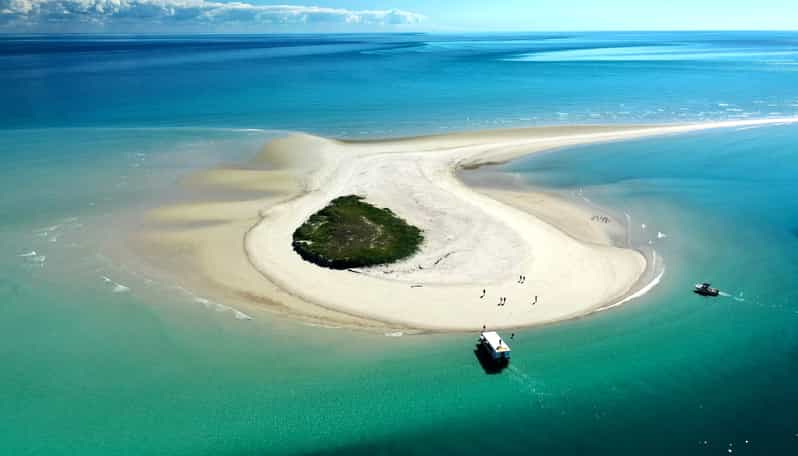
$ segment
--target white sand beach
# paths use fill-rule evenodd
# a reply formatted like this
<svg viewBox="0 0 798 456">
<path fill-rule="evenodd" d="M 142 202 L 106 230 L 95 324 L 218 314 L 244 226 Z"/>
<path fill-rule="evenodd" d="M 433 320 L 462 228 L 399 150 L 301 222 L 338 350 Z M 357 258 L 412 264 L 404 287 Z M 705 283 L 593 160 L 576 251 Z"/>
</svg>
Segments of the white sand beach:
<svg viewBox="0 0 798 456">
<path fill-rule="evenodd" d="M 272 142 L 259 157 L 280 170 L 254 171 L 215 170 L 203 178 L 221 186 L 271 190 L 283 188 L 284 192 L 240 203 L 200 203 L 159 209 L 151 217 L 162 223 L 214 223 L 186 228 L 157 227 L 143 236 L 151 242 L 188 249 L 195 264 L 191 270 L 235 296 L 270 303 L 289 313 L 356 325 L 431 330 L 476 330 L 486 326 L 494 329 L 535 325 L 576 317 L 613 305 L 645 288 L 650 282 L 646 259 L 639 251 L 611 244 L 609 231 L 623 229 L 623 221 L 612 220 L 608 227 L 590 220 L 590 213 L 568 202 L 534 193 L 503 191 L 475 191 L 456 178 L 457 169 L 504 162 L 535 152 L 568 146 L 726 128 L 797 122 L 792 118 L 659 126 L 586 126 L 529 128 L 374 141 L 349 142 L 297 134 Z M 388 208 L 425 232 L 420 252 L 399 263 L 354 271 L 329 270 L 304 261 L 294 252 L 291 243 L 294 230 L 336 196 L 359 194 L 372 204 Z M 259 183 L 259 172 L 263 179 L 278 175 L 277 181 Z"/>
</svg>

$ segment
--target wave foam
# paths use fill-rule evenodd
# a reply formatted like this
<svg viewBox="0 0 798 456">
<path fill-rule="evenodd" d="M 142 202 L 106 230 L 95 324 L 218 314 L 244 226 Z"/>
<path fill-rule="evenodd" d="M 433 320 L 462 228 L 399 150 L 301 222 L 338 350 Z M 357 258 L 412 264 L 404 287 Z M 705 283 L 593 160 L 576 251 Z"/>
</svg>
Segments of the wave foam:
<svg viewBox="0 0 798 456">
<path fill-rule="evenodd" d="M 27 252 L 17 256 L 20 257 L 24 260 L 24 265 L 27 267 L 33 267 L 44 268 L 47 258 L 45 255 L 40 255 L 35 251 Z"/>
<path fill-rule="evenodd" d="M 62 226 L 61 224 L 57 224 L 51 226 L 34 229 L 33 232 L 38 234 L 41 233 L 49 233 L 58 230 Z"/>
<path fill-rule="evenodd" d="M 619 306 L 628 302 L 632 300 L 640 297 L 648 293 L 652 289 L 659 284 L 665 272 L 665 267 L 651 282 L 650 282 L 636 292 L 613 304 L 598 309 L 594 312 L 600 312 L 608 310 Z"/>
<path fill-rule="evenodd" d="M 126 293 L 132 290 L 123 284 L 114 281 L 106 276 L 100 276 L 104 282 L 112 287 L 111 289 L 112 293 Z"/>
<path fill-rule="evenodd" d="M 341 327 L 342 326 L 324 324 L 318 323 L 303 322 L 302 324 L 305 326 L 320 328 L 329 329 L 340 329 Z"/>
<path fill-rule="evenodd" d="M 234 310 L 234 313 L 235 319 L 240 320 L 251 320 L 254 318 L 238 310 Z"/>
<path fill-rule="evenodd" d="M 203 306 L 207 309 L 222 313 L 225 312 L 231 312 L 236 320 L 252 320 L 253 317 L 239 310 L 224 304 L 214 302 L 206 298 L 194 295 L 191 291 L 179 286 L 175 287 L 182 293 L 192 298 L 193 302 L 204 305 Z"/>
</svg>

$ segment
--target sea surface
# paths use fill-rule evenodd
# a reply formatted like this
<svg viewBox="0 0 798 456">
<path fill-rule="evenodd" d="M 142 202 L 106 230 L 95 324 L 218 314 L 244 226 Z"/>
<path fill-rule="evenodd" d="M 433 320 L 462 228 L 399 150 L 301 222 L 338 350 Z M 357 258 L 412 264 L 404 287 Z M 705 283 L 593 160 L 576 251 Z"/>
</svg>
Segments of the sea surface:
<svg viewBox="0 0 798 456">
<path fill-rule="evenodd" d="M 644 297 L 589 317 L 515 332 L 512 365 L 499 375 L 487 375 L 471 352 L 476 334 L 380 334 L 306 323 L 208 298 L 175 280 L 147 275 L 108 252 L 124 239 L 120 215 L 193 196 L 178 184 L 195 170 L 247 160 L 272 138 L 296 130 L 347 138 L 371 138 L 538 125 L 660 123 L 798 116 L 798 33 L 713 33 L 693 32 L 451 35 L 105 36 L 79 35 L 53 36 L 9 35 L 0 37 L 0 336 L 0 454 L 9 455 L 526 454 L 795 455 L 798 446 L 798 125 L 743 128 L 557 150 L 477 171 L 584 201 L 628 218 L 634 243 L 651 245 L 664 260 L 665 273 L 660 284 Z M 701 298 L 690 291 L 695 281 L 710 281 L 725 292 L 716 299 Z"/>
</svg>

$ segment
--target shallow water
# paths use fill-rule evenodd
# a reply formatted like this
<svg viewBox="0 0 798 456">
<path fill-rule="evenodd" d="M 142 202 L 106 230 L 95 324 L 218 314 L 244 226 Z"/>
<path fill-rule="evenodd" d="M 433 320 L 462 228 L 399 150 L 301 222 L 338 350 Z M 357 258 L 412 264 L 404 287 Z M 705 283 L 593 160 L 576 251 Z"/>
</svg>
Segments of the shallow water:
<svg viewBox="0 0 798 456">
<path fill-rule="evenodd" d="M 499 168 L 504 177 L 578 196 L 631 215 L 635 243 L 652 244 L 667 265 L 661 284 L 643 298 L 587 318 L 516 332 L 512 366 L 500 375 L 486 375 L 471 352 L 474 334 L 403 336 L 366 333 L 293 321 L 264 311 L 244 311 L 251 321 L 196 291 L 140 272 L 103 254 L 118 233 L 109 221 L 125 211 L 188 197 L 176 183 L 191 171 L 252 157 L 277 129 L 303 129 L 329 134 L 362 137 L 541 123 L 671 121 L 797 113 L 794 55 L 798 34 L 626 34 L 470 36 L 245 37 L 99 40 L 95 37 L 19 42 L 0 38 L 0 103 L 11 108 L 0 113 L 0 192 L 0 419 L 0 451 L 4 454 L 364 454 L 515 453 L 729 454 L 794 454 L 798 447 L 798 293 L 795 289 L 798 204 L 793 196 L 798 174 L 798 127 L 784 126 L 726 131 L 576 148 L 537 155 Z M 696 280 L 710 280 L 730 295 L 706 300 L 688 290 Z"/>
</svg>

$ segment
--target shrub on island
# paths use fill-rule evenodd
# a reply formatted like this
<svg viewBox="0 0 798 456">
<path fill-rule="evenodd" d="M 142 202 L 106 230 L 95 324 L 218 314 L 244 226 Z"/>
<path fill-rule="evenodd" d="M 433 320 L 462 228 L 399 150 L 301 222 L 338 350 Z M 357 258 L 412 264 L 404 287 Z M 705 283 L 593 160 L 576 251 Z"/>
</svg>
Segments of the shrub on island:
<svg viewBox="0 0 798 456">
<path fill-rule="evenodd" d="M 417 251 L 423 239 L 421 230 L 398 217 L 389 208 L 378 208 L 363 201 L 362 196 L 350 195 L 334 199 L 326 207 L 315 213 L 293 233 L 293 248 L 303 259 L 323 267 L 335 269 L 344 269 L 371 266 L 390 263 L 409 257 Z"/>
</svg>

